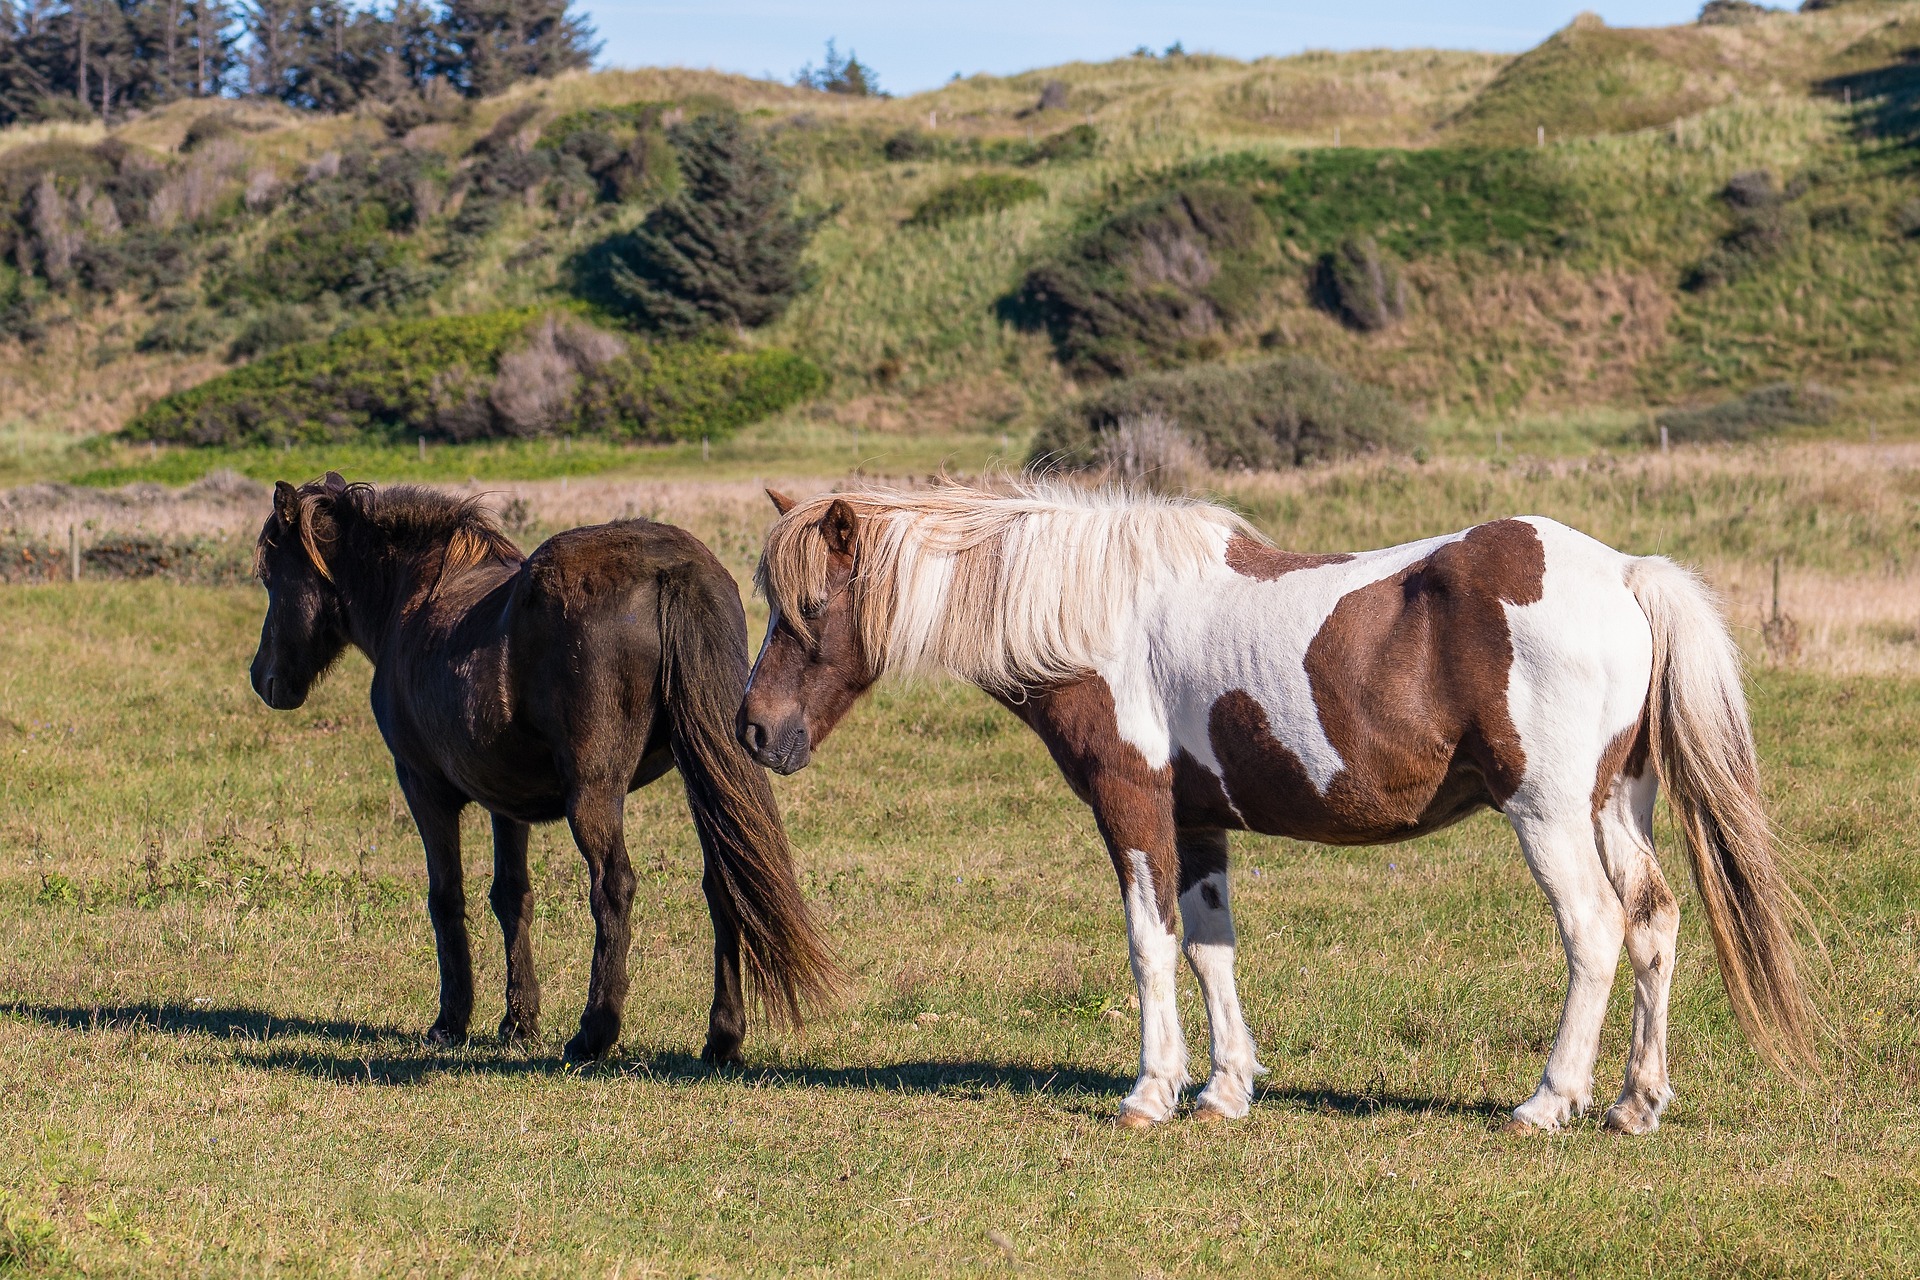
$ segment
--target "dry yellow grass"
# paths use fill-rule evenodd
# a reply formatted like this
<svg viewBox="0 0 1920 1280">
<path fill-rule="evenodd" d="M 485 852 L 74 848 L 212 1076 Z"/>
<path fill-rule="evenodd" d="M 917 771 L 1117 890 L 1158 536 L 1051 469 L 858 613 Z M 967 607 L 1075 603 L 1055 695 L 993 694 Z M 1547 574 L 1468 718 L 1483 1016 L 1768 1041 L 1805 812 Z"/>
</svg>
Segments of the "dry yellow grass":
<svg viewBox="0 0 1920 1280">
<path fill-rule="evenodd" d="M 1802 443 L 1758 448 L 1693 448 L 1560 459 L 1444 457 L 1425 462 L 1379 458 L 1283 473 L 1211 475 L 1203 487 L 1247 514 L 1282 545 L 1304 550 L 1354 549 L 1411 540 L 1507 514 L 1548 514 L 1628 552 L 1668 554 L 1702 569 L 1724 596 L 1730 618 L 1754 660 L 1827 674 L 1920 674 L 1920 549 L 1912 531 L 1920 495 L 1920 443 L 1871 444 Z M 708 541 L 744 584 L 772 512 L 762 489 L 770 483 L 799 497 L 866 481 L 824 464 L 756 478 L 711 481 L 620 475 L 468 484 L 466 491 L 492 493 L 525 541 L 576 525 L 638 515 L 682 525 Z M 169 490 L 153 484 L 112 491 L 37 485 L 0 494 L 0 526 L 57 542 L 71 523 L 95 538 L 117 533 L 250 540 L 264 515 L 266 488 L 237 481 Z M 1798 631 L 1798 647 L 1768 648 L 1761 627 L 1772 611 L 1772 565 L 1782 560 L 1781 609 Z M 925 484 L 925 474 L 892 480 Z"/>
</svg>

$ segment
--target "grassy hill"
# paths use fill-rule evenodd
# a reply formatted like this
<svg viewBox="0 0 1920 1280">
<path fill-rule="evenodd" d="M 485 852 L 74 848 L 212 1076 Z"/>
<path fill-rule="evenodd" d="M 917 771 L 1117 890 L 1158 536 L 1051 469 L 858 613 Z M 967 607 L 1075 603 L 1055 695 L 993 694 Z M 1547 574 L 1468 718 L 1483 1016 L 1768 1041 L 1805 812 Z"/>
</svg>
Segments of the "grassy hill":
<svg viewBox="0 0 1920 1280">
<path fill-rule="evenodd" d="M 749 430 L 751 440 L 916 438 L 945 450 L 1008 452 L 1075 397 L 1114 375 L 1287 354 L 1386 390 L 1429 419 L 1438 449 L 1502 428 L 1510 439 L 1579 446 L 1644 431 L 1651 409 L 1722 400 L 1765 384 L 1817 382 L 1837 392 L 1839 423 L 1892 431 L 1913 406 L 1920 339 L 1919 3 L 1857 2 L 1827 10 L 1664 29 L 1612 30 L 1586 15 L 1523 56 L 1380 50 L 1241 62 L 1208 56 L 1139 57 L 964 80 L 906 99 L 855 99 L 713 73 L 667 70 L 569 74 L 416 121 L 308 116 L 250 103 L 181 103 L 116 127 L 44 125 L 0 131 L 1 248 L 0 475 L 137 474 L 145 454 L 101 441 L 160 399 L 281 349 L 396 320 L 561 308 L 607 327 L 580 278 L 595 251 L 631 230 L 673 186 L 670 168 L 595 181 L 561 159 L 582 128 L 623 140 L 714 109 L 740 112 L 798 174 L 798 206 L 822 220 L 808 252 L 815 283 L 779 320 L 733 345 L 790 351 L 825 373 L 821 390 Z M 51 272 L 36 203 L 44 174 L 55 173 L 73 263 Z M 1337 296 L 1340 260 L 1374 273 L 1380 323 L 1360 323 Z M 1217 198 L 1249 205 L 1222 239 L 1165 213 Z M 1089 324 L 1127 357 L 1088 359 Z M 1060 286 L 1031 308 L 1036 278 Z"/>
</svg>

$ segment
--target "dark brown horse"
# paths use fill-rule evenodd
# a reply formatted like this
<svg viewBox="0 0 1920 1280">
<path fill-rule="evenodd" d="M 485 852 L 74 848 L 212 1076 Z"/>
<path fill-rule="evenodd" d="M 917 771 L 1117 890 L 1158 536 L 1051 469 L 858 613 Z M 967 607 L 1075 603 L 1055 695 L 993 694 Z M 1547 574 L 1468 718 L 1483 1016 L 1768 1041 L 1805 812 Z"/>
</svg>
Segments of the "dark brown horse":
<svg viewBox="0 0 1920 1280">
<path fill-rule="evenodd" d="M 422 488 L 349 485 L 331 473 L 299 489 L 281 481 L 257 546 L 256 571 L 270 598 L 250 681 L 269 707 L 299 708 L 313 684 L 351 644 L 373 662 L 372 707 L 424 845 L 441 981 L 439 1013 L 426 1038 L 442 1045 L 466 1040 L 473 999 L 459 832 L 461 810 L 478 803 L 492 815 L 495 864 L 490 900 L 504 934 L 507 972 L 503 1040 L 533 1036 L 540 1005 L 528 931 L 533 902 L 527 864 L 529 824 L 566 819 L 588 866 L 596 937 L 586 1009 L 565 1054 L 575 1061 L 605 1056 L 617 1042 L 627 992 L 630 906 L 635 884 L 623 836 L 624 797 L 677 766 L 706 860 L 703 883 L 715 934 L 714 996 L 704 1059 L 738 1061 L 745 1025 L 741 968 L 771 1019 L 797 1024 L 804 1003 L 828 996 L 839 977 L 834 959 L 808 918 L 793 872 L 785 833 L 766 777 L 734 740 L 733 722 L 747 679 L 745 622 L 738 589 L 701 542 L 676 527 L 637 520 L 567 531 L 524 557 L 478 504 Z"/>
</svg>

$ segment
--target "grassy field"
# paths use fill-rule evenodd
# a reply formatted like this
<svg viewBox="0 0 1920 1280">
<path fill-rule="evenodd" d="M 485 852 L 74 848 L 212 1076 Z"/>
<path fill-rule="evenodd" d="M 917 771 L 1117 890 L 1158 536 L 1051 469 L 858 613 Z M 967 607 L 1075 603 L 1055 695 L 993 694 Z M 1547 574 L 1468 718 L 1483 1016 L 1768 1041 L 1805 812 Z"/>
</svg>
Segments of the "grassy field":
<svg viewBox="0 0 1920 1280">
<path fill-rule="evenodd" d="M 1018 1269 L 1128 1275 L 1259 1272 L 1907 1274 L 1920 1262 L 1913 1149 L 1920 1136 L 1920 870 L 1910 834 L 1920 822 L 1920 680 L 1766 668 L 1755 679 L 1756 711 L 1774 802 L 1796 859 L 1825 893 L 1835 1040 L 1827 1082 L 1802 1092 L 1762 1072 L 1732 1026 L 1696 912 L 1687 912 L 1674 1007 L 1675 1105 L 1652 1140 L 1614 1140 L 1585 1122 L 1558 1137 L 1508 1138 L 1497 1125 L 1537 1080 L 1564 987 L 1553 925 L 1504 825 L 1490 815 L 1406 847 L 1347 851 L 1236 837 L 1243 996 L 1270 1075 L 1247 1123 L 1121 1134 L 1106 1121 L 1131 1081 L 1137 1042 L 1117 896 L 1090 822 L 1024 729 L 980 695 L 945 684 L 887 688 L 856 713 L 812 769 L 778 786 L 813 899 L 855 978 L 847 1001 L 801 1036 L 753 1035 L 745 1072 L 713 1076 L 696 1063 L 709 979 L 696 847 L 672 778 L 630 802 L 629 841 L 637 868 L 634 992 L 619 1060 L 580 1074 L 557 1060 L 583 998 L 590 937 L 580 859 L 559 829 L 535 836 L 545 1038 L 526 1050 L 423 1048 L 436 985 L 418 847 L 365 707 L 366 664 L 351 659 L 299 713 L 269 713 L 244 684 L 262 600 L 256 590 L 145 583 L 6 588 L 0 600 L 0 1059 L 0 1268 L 35 1274 L 901 1275 Z M 1690 454 L 1662 465 L 1356 467 L 1241 486 L 1232 498 L 1294 546 L 1342 546 L 1501 505 L 1565 514 L 1639 549 L 1674 549 L 1733 568 L 1770 553 L 1746 532 L 1806 511 L 1822 528 L 1802 570 L 1869 587 L 1912 548 L 1911 466 L 1802 451 L 1757 468 L 1748 454 Z M 667 484 L 650 498 L 605 479 L 526 486 L 540 524 L 591 517 L 590 503 L 644 500 L 708 536 L 738 573 L 752 560 L 757 493 Z M 482 1027 L 500 1004 L 481 823 L 467 825 Z M 1598 1094 L 1616 1086 L 1627 1034 L 1624 976 L 1609 1021 Z M 1182 1012 L 1204 1067 L 1203 1015 L 1189 986 Z"/>
</svg>

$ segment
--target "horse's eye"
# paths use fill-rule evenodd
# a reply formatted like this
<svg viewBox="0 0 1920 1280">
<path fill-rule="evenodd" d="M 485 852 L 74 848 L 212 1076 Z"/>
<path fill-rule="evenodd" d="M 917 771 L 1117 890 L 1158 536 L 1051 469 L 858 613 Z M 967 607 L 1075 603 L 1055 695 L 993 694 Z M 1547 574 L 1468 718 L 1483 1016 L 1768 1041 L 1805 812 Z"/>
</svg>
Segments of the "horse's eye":
<svg viewBox="0 0 1920 1280">
<path fill-rule="evenodd" d="M 808 601 L 802 603 L 800 613 L 803 619 L 811 621 L 816 620 L 825 613 L 825 603 L 818 601 Z"/>
</svg>

